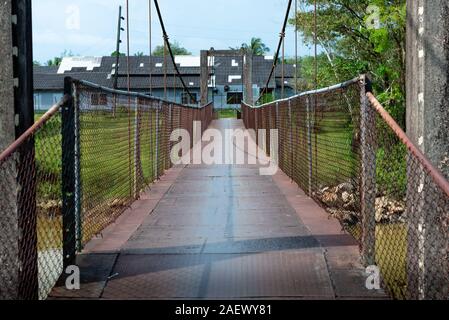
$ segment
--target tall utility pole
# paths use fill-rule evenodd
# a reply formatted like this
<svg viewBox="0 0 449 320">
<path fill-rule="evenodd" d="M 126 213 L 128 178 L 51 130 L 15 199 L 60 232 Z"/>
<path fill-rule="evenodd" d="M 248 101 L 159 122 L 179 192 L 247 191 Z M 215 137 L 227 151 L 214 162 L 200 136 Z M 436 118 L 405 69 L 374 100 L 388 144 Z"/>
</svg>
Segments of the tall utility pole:
<svg viewBox="0 0 449 320">
<path fill-rule="evenodd" d="M 121 40 L 121 32 L 126 30 L 122 27 L 122 21 L 126 19 L 122 16 L 122 6 L 119 6 L 119 11 L 118 24 L 117 33 L 116 54 L 116 58 L 115 69 L 113 87 L 113 88 L 117 90 L 118 82 L 119 63 L 120 59 L 120 45 L 122 41 Z"/>
<path fill-rule="evenodd" d="M 409 136 L 434 165 L 440 169 L 445 176 L 449 179 L 449 2 L 445 0 L 407 0 L 407 130 Z M 429 183 L 425 178 L 426 173 L 409 161 L 409 180 L 417 182 L 419 186 L 419 199 L 412 199 L 413 203 L 408 204 L 409 211 L 408 216 L 412 225 L 409 232 L 408 277 L 411 298 L 424 299 L 447 298 L 449 285 L 447 278 L 449 271 L 449 263 L 445 254 L 447 250 L 446 238 L 440 210 L 432 200 L 435 196 Z M 417 190 L 408 190 L 414 194 Z"/>
<path fill-rule="evenodd" d="M 0 206 L 2 210 L 0 217 L 0 263 L 2 267 L 0 274 L 0 299 L 38 299 L 37 239 L 37 220 L 35 202 L 35 185 L 27 183 L 34 170 L 34 141 L 31 140 L 23 144 L 14 162 L 4 164 L 0 173 Z M 33 83 L 32 24 L 31 0 L 5 0 L 0 2 L 0 70 L 0 146 L 2 150 L 26 131 L 34 122 Z"/>
</svg>

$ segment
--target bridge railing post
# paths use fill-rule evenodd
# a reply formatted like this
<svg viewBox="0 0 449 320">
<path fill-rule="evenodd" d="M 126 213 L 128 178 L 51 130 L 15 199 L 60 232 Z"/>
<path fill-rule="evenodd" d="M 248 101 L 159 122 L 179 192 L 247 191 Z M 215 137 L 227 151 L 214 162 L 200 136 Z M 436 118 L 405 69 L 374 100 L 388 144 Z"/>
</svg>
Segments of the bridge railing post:
<svg viewBox="0 0 449 320">
<path fill-rule="evenodd" d="M 308 158 L 308 191 L 309 197 L 312 197 L 313 193 L 312 185 L 313 179 L 313 164 L 312 143 L 312 126 L 311 105 L 310 96 L 307 96 L 306 101 L 307 133 L 307 146 L 308 152 L 307 150 Z"/>
<path fill-rule="evenodd" d="M 64 268 L 74 264 L 76 259 L 76 204 L 77 174 L 76 169 L 79 168 L 79 158 L 77 158 L 76 135 L 75 131 L 76 127 L 75 123 L 77 122 L 75 110 L 76 106 L 72 97 L 65 104 L 62 108 L 62 123 L 61 127 L 62 141 L 62 213 L 63 235 L 63 264 Z M 73 82 L 70 77 L 66 77 L 64 81 L 64 94 L 73 97 Z"/>
<path fill-rule="evenodd" d="M 155 151 L 155 162 L 154 160 L 155 168 L 155 172 L 156 180 L 159 180 L 160 176 L 159 169 L 159 142 L 160 136 L 159 138 L 160 125 L 159 121 L 160 123 L 159 117 L 160 115 L 160 111 L 162 107 L 162 102 L 159 102 L 156 108 L 156 117 L 155 136 L 156 140 Z"/>
<path fill-rule="evenodd" d="M 288 100 L 288 106 L 289 126 L 289 159 L 290 173 L 290 177 L 293 181 L 294 170 L 293 152 L 293 122 L 292 111 L 291 100 L 292 99 Z"/>
<path fill-rule="evenodd" d="M 139 185 L 141 181 L 142 176 L 141 155 L 141 120 L 139 99 L 137 96 L 135 99 L 135 109 L 134 128 L 135 132 L 134 133 L 134 177 L 133 181 L 134 185 L 133 189 L 134 191 L 134 197 L 136 200 L 139 196 Z"/>
<path fill-rule="evenodd" d="M 377 190 L 376 185 L 376 111 L 371 106 L 366 95 L 367 91 L 371 91 L 371 83 L 367 76 L 363 75 L 360 79 L 361 119 L 360 123 L 361 159 L 361 185 L 360 189 L 361 209 L 361 217 L 362 233 L 361 246 L 363 263 L 367 266 L 375 264 L 375 247 L 376 231 L 375 208 Z"/>
</svg>

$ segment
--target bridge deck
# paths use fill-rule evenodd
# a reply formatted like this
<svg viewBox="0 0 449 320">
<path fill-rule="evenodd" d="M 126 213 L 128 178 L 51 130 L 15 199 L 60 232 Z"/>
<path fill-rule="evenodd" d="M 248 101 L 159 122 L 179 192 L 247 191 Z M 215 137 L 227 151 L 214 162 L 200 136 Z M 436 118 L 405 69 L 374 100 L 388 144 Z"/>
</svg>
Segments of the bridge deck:
<svg viewBox="0 0 449 320">
<path fill-rule="evenodd" d="M 174 168 L 114 224 L 104 233 L 103 238 L 92 241 L 86 249 L 86 253 L 78 257 L 82 279 L 81 290 L 69 292 L 60 287 L 54 289 L 51 298 L 133 299 L 192 298 L 298 298 L 312 299 L 384 298 L 383 292 L 372 292 L 365 289 L 366 276 L 359 262 L 358 248 L 353 239 L 342 231 L 338 222 L 333 220 L 281 172 L 274 177 L 260 176 L 257 166 L 219 166 L 191 165 L 184 168 Z M 221 128 L 242 126 L 240 121 L 224 120 L 214 122 L 213 126 Z"/>
</svg>

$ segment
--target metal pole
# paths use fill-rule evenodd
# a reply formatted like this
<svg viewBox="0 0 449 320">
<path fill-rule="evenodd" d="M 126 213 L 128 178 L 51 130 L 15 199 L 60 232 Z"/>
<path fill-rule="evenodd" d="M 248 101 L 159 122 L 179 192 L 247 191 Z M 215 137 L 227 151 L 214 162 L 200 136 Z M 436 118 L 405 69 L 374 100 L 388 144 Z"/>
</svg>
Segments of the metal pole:
<svg viewBox="0 0 449 320">
<path fill-rule="evenodd" d="M 168 117 L 168 123 L 169 129 L 168 134 L 170 135 L 173 130 L 173 121 L 172 116 L 173 118 L 173 113 L 172 108 L 173 110 L 173 104 L 169 104 Z M 171 160 L 170 158 L 171 142 L 168 136 L 167 142 L 166 159 L 166 167 L 167 169 L 171 167 Z"/>
<path fill-rule="evenodd" d="M 75 118 L 73 94 L 72 78 L 66 77 L 64 81 L 64 94 L 73 97 L 66 102 L 62 109 L 62 124 L 61 128 L 62 138 L 62 206 L 63 228 L 63 264 L 64 268 L 74 264 L 76 260 L 76 204 L 75 200 L 76 190 L 76 176 L 75 165 L 76 161 L 75 152 L 76 148 L 75 129 Z"/>
<path fill-rule="evenodd" d="M 167 44 L 168 43 L 164 42 L 164 100 L 167 100 Z"/>
<path fill-rule="evenodd" d="M 123 19 L 122 14 L 122 6 L 119 6 L 119 10 L 118 25 L 117 33 L 116 54 L 116 59 L 114 79 L 113 86 L 114 89 L 117 89 L 118 85 L 118 78 L 120 53 L 121 35 L 121 31 L 124 31 L 121 24 Z"/>
<path fill-rule="evenodd" d="M 83 249 L 82 238 L 82 233 L 83 229 L 82 220 L 82 191 L 81 168 L 81 142 L 80 121 L 79 94 L 76 85 L 72 83 L 73 103 L 75 121 L 74 125 L 75 135 L 75 159 L 74 163 L 75 173 L 75 207 L 76 229 L 76 248 L 80 253 Z"/>
<path fill-rule="evenodd" d="M 370 86 L 369 80 L 364 76 L 360 80 L 361 92 L 361 121 L 360 125 L 361 141 L 361 191 L 362 241 L 362 256 L 363 262 L 366 266 L 375 265 L 375 260 L 376 222 L 375 218 L 376 186 L 376 152 L 375 148 L 376 138 L 376 116 L 375 109 L 371 107 L 366 94 Z"/>
<path fill-rule="evenodd" d="M 285 89 L 285 33 L 283 33 L 281 34 L 282 40 L 282 55 L 281 74 L 281 78 L 282 82 L 281 89 L 281 99 L 284 99 Z"/>
<path fill-rule="evenodd" d="M 289 100 L 288 103 L 289 124 L 289 137 L 290 157 L 290 177 L 293 181 L 293 168 L 294 164 L 293 157 L 293 124 L 292 113 L 291 100 Z"/>
<path fill-rule="evenodd" d="M 134 182 L 134 198 L 138 200 L 139 194 L 139 181 L 141 170 L 140 146 L 140 116 L 139 99 L 137 96 L 135 99 L 135 105 L 134 128 Z"/>
<path fill-rule="evenodd" d="M 159 102 L 158 106 L 156 110 L 156 139 L 155 158 L 155 164 L 156 180 L 158 180 L 160 176 L 159 175 L 159 132 L 160 128 L 159 121 L 159 115 L 160 111 L 162 108 L 162 102 Z"/>
<path fill-rule="evenodd" d="M 149 0 L 149 78 L 150 82 L 149 93 L 151 96 L 153 92 L 152 91 L 153 87 L 152 80 L 153 64 L 152 53 L 152 0 Z"/>
<path fill-rule="evenodd" d="M 313 179 L 313 164 L 312 143 L 312 124 L 311 105 L 310 98 L 311 97 L 307 96 L 306 101 L 306 105 L 307 127 L 307 136 L 308 158 L 308 193 L 311 198 L 313 195 L 312 183 Z"/>
<path fill-rule="evenodd" d="M 129 191 L 130 197 L 133 197 L 133 190 L 132 159 L 132 154 L 131 121 L 131 98 L 128 94 L 128 161 L 129 173 L 128 171 L 129 177 Z M 131 88 L 130 77 L 130 38 L 129 7 L 129 0 L 126 0 L 126 9 L 127 43 L 127 54 L 126 58 L 127 62 L 127 92 L 129 93 Z"/>
<path fill-rule="evenodd" d="M 299 94 L 298 93 L 298 4 L 297 0 L 295 0 L 295 95 Z"/>
</svg>

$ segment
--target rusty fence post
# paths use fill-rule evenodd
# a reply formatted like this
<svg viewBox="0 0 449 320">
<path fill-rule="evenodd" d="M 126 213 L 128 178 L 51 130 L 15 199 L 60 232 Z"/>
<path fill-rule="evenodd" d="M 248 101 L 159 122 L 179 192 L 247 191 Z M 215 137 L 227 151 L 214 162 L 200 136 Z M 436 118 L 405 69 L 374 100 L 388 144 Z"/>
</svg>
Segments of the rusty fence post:
<svg viewBox="0 0 449 320">
<path fill-rule="evenodd" d="M 375 211 L 376 193 L 376 132 L 376 114 L 374 108 L 372 108 L 366 95 L 367 91 L 371 91 L 371 84 L 366 75 L 360 76 L 361 121 L 360 125 L 361 141 L 361 185 L 360 189 L 361 205 L 361 215 L 362 233 L 361 246 L 363 263 L 367 266 L 371 265 L 375 265 L 375 251 L 376 229 Z"/>
</svg>

